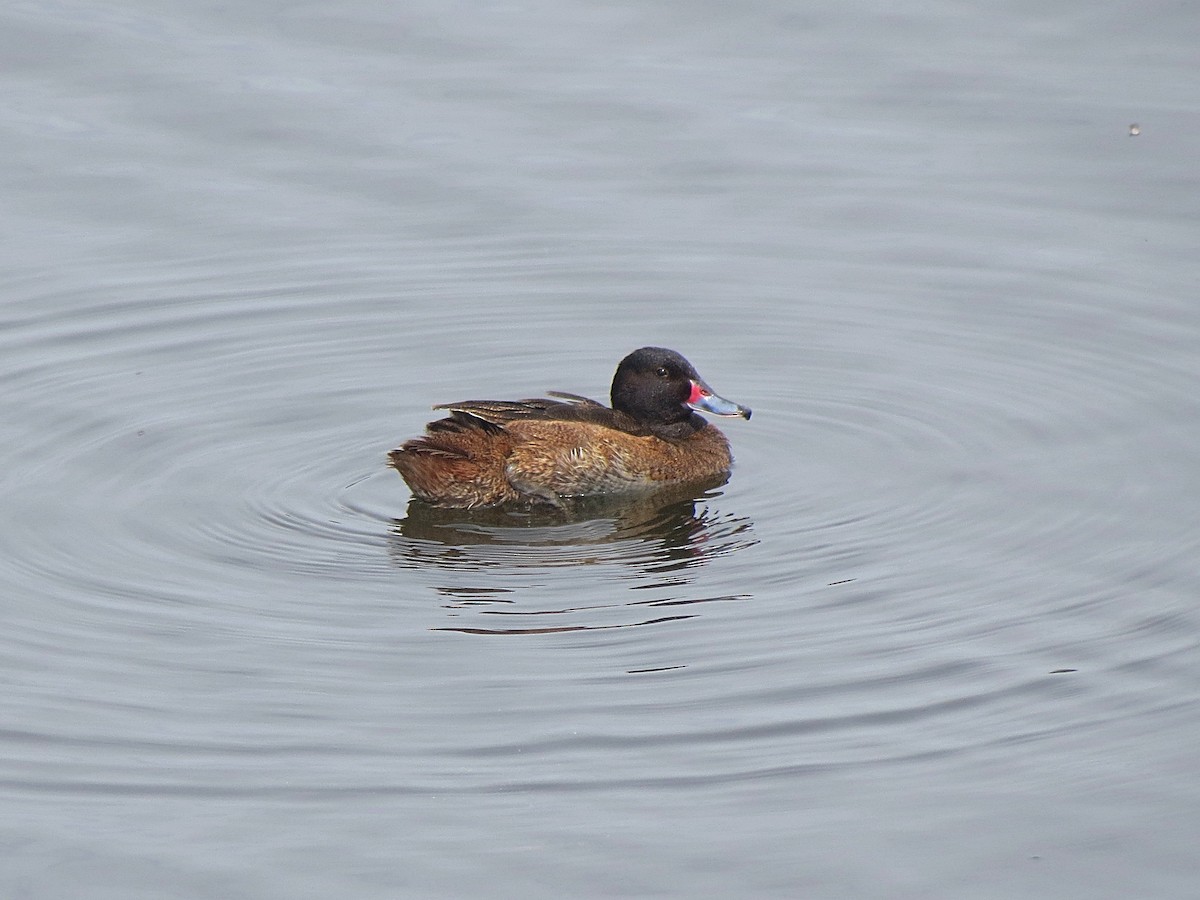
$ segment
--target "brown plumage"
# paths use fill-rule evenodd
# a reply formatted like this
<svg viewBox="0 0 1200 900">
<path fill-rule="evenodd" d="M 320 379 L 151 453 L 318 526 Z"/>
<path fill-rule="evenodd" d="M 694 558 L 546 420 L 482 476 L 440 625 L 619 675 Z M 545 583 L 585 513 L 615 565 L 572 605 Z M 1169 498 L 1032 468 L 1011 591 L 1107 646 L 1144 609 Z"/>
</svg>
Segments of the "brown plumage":
<svg viewBox="0 0 1200 900">
<path fill-rule="evenodd" d="M 630 353 L 619 365 L 612 384 L 612 408 L 576 395 L 553 392 L 551 397 L 512 401 L 468 401 L 435 406 L 451 414 L 428 425 L 424 436 L 409 440 L 390 454 L 391 464 L 400 472 L 418 499 L 441 507 L 476 507 L 518 502 L 561 503 L 565 498 L 618 493 L 709 479 L 727 472 L 732 462 L 728 441 L 719 430 L 693 411 L 699 409 L 718 415 L 750 417 L 751 410 L 716 396 L 684 358 L 671 350 L 650 347 Z"/>
</svg>

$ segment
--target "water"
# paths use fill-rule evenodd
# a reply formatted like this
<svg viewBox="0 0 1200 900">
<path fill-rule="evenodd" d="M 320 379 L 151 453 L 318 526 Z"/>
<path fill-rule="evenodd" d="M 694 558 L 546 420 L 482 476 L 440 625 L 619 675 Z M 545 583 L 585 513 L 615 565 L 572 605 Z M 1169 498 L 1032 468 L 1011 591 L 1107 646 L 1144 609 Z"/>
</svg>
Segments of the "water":
<svg viewBox="0 0 1200 900">
<path fill-rule="evenodd" d="M 11 4 L 3 15 L 4 293 L 0 305 L 1 458 L 0 671 L 0 894 L 25 898 L 448 897 L 1194 897 L 1200 869 L 1197 558 L 1200 444 L 1196 14 L 1181 5 L 1134 12 L 1119 4 L 882 5 L 472 4 L 61 4 Z M 433 402 L 567 390 L 602 398 L 619 357 L 645 343 L 678 348 L 721 394 L 756 409 L 752 422 L 722 422 L 738 460 L 728 484 L 647 503 L 599 505 L 588 518 L 440 513 L 413 506 L 385 451 L 421 430 Z"/>
</svg>

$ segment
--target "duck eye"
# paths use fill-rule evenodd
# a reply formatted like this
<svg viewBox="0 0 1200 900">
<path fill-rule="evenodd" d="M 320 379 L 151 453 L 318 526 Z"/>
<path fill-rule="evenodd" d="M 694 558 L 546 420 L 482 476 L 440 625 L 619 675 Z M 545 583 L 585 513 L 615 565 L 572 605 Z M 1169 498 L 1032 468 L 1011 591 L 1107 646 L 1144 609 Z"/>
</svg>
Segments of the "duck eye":
<svg viewBox="0 0 1200 900">
<path fill-rule="evenodd" d="M 665 378 L 669 376 L 669 370 L 665 367 L 659 367 L 656 371 L 657 376 Z"/>
</svg>

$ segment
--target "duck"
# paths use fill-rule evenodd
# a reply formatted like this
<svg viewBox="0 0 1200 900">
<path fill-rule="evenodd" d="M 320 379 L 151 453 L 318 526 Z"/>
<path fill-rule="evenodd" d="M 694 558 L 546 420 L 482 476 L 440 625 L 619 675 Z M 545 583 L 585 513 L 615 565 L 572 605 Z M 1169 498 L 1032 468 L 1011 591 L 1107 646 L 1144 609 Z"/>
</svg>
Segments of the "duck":
<svg viewBox="0 0 1200 900">
<path fill-rule="evenodd" d="M 668 348 L 647 346 L 627 354 L 617 367 L 610 387 L 611 407 L 579 395 L 551 390 L 548 397 L 509 401 L 473 400 L 433 406 L 450 414 L 427 425 L 424 435 L 409 440 L 389 453 L 390 464 L 399 472 L 417 500 L 436 507 L 471 509 L 515 504 L 563 506 L 573 498 L 634 493 L 728 476 L 733 460 L 728 438 L 699 413 L 750 420 L 751 409 L 718 396 L 681 354 Z"/>
</svg>

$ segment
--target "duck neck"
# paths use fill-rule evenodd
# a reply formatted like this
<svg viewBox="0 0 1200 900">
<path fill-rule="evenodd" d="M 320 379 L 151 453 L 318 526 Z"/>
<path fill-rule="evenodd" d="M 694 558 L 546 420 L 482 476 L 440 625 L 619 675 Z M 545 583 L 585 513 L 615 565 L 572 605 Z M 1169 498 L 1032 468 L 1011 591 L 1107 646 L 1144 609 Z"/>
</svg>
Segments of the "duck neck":
<svg viewBox="0 0 1200 900">
<path fill-rule="evenodd" d="M 667 423 L 656 423 L 647 427 L 654 436 L 673 442 L 683 441 L 691 437 L 699 431 L 708 426 L 708 422 L 701 416 L 693 412 L 686 419 Z"/>
</svg>

